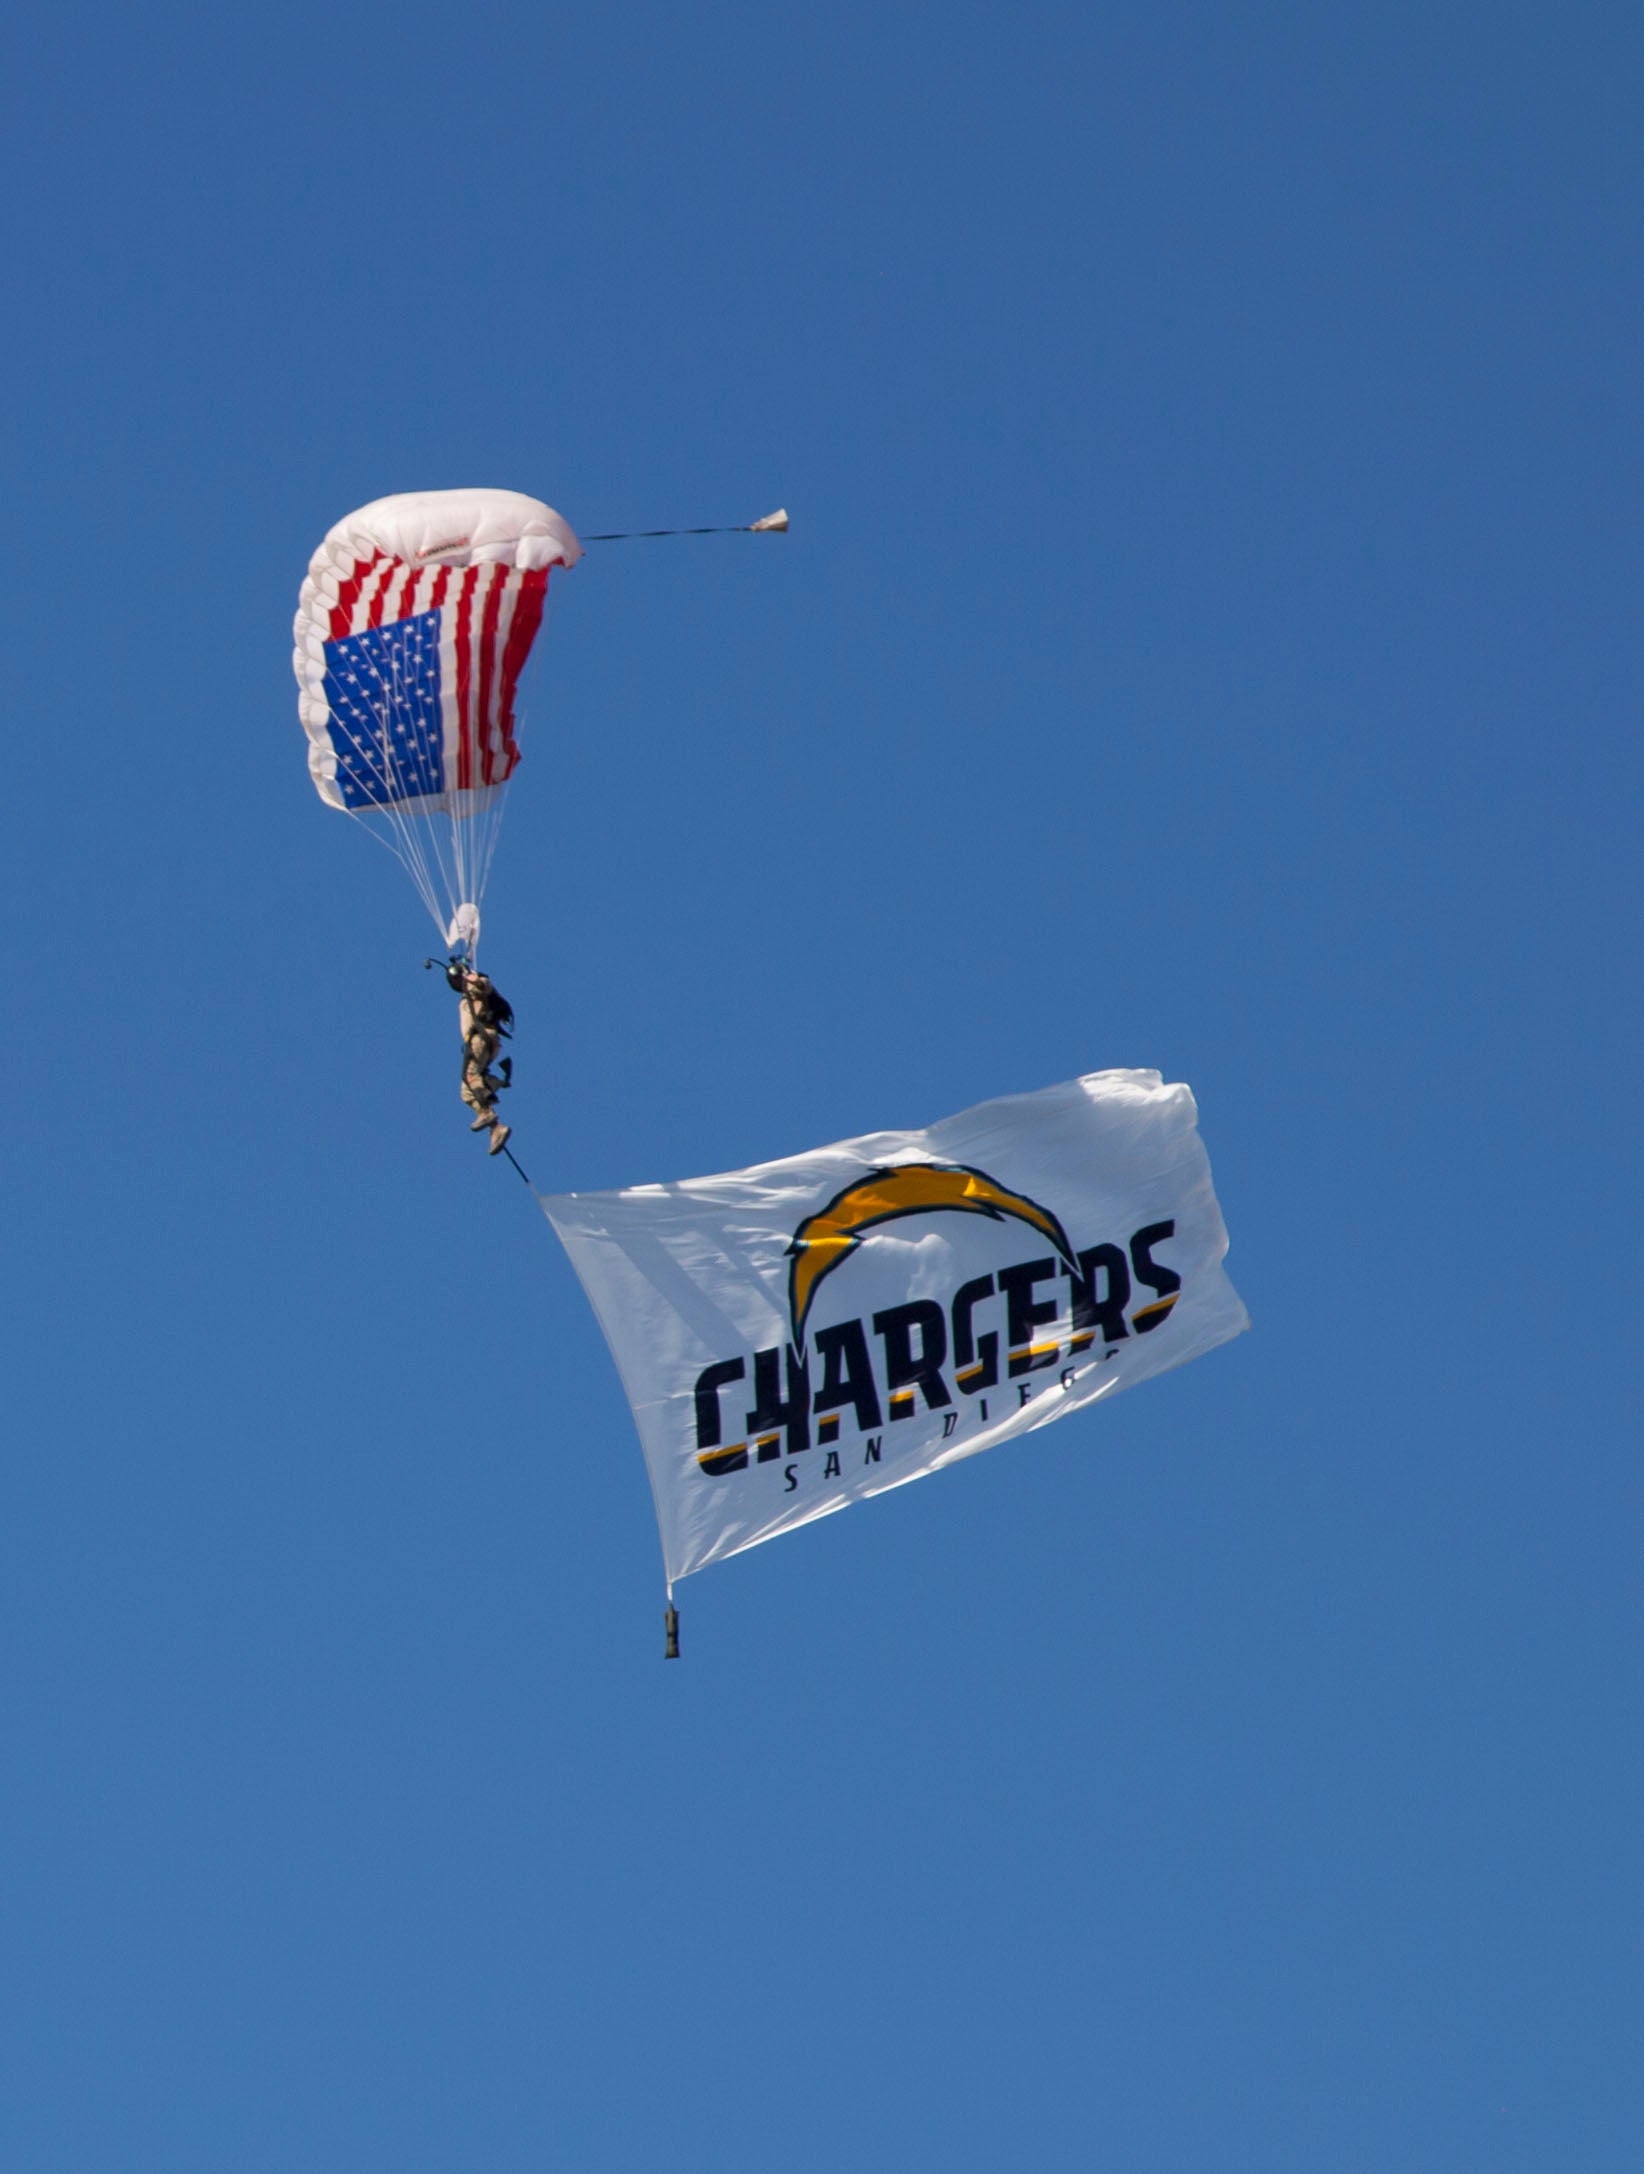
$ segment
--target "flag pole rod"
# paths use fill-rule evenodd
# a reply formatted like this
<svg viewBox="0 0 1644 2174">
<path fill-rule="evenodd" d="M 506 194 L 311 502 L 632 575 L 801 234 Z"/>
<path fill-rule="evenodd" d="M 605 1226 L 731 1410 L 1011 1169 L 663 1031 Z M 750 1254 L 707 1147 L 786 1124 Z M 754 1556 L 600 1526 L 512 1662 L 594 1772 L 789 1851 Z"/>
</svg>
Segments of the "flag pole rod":
<svg viewBox="0 0 1644 2174">
<path fill-rule="evenodd" d="M 534 1193 L 534 1187 L 510 1148 L 504 1142 L 502 1152 L 513 1166 L 522 1179 Z"/>
</svg>

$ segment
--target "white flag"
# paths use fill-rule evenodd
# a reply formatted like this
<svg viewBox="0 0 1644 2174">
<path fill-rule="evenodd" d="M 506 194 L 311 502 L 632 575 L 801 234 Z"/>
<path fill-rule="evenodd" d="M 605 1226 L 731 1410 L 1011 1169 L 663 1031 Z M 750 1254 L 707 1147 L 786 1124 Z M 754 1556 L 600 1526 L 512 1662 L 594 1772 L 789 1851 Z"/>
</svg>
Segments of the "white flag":
<svg viewBox="0 0 1644 2174">
<path fill-rule="evenodd" d="M 1203 1353 L 1249 1326 L 1222 1265 L 1227 1243 L 1189 1088 L 1150 1071 L 1114 1070 L 982 1105 L 923 1130 L 878 1133 L 726 1175 L 542 1201 L 596 1309 L 634 1413 L 651 1479 L 669 1582 L 793 1527 L 982 1451 Z"/>
</svg>

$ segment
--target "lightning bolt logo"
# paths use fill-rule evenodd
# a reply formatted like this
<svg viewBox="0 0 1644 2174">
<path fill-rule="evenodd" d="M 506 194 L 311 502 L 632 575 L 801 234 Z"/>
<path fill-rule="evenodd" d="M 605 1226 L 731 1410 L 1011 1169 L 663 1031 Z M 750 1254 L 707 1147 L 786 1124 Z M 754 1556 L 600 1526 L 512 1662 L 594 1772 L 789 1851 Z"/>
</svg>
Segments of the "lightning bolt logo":
<svg viewBox="0 0 1644 2174">
<path fill-rule="evenodd" d="M 806 1321 L 817 1290 L 825 1276 L 851 1256 L 871 1229 L 910 1215 L 947 1211 L 981 1214 L 997 1221 L 1012 1216 L 1044 1235 L 1077 1275 L 1076 1257 L 1059 1218 L 1028 1197 L 1004 1187 L 985 1172 L 972 1167 L 917 1163 L 871 1171 L 841 1191 L 828 1205 L 801 1223 L 786 1254 L 790 1261 L 789 1295 L 795 1345 L 802 1346 Z"/>
</svg>

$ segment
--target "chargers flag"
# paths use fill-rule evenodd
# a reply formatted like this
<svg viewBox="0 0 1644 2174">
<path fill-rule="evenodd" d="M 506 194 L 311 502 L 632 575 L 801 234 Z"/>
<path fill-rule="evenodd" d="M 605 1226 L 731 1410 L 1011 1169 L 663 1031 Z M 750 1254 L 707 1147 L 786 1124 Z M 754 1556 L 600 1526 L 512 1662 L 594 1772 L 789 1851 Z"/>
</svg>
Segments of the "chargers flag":
<svg viewBox="0 0 1644 2174">
<path fill-rule="evenodd" d="M 995 1100 L 922 1130 L 882 1132 L 718 1177 L 542 1199 L 600 1320 L 634 1413 L 650 1477 L 669 1583 L 783 1532 L 1026 1433 L 1210 1350 L 1250 1325 L 1222 1264 L 1227 1244 L 1190 1089 L 1149 1070 L 1107 1070 L 1038 1092 Z"/>
</svg>

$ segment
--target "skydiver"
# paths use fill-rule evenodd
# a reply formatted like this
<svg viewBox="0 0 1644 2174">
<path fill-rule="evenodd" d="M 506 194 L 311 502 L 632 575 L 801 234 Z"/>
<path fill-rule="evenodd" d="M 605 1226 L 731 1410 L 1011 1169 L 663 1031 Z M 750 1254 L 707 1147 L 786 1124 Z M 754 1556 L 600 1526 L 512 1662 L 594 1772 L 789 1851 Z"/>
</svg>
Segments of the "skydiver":
<svg viewBox="0 0 1644 2174">
<path fill-rule="evenodd" d="M 500 1120 L 495 1106 L 498 1093 L 511 1085 L 512 1059 L 504 1057 L 494 1072 L 491 1068 L 503 1037 L 512 1037 L 513 1010 L 487 977 L 462 956 L 452 956 L 444 966 L 448 985 L 460 996 L 459 1020 L 463 1041 L 461 1097 L 475 1113 L 471 1131 L 490 1131 L 489 1154 L 500 1153 L 511 1135 L 511 1128 Z"/>
</svg>

